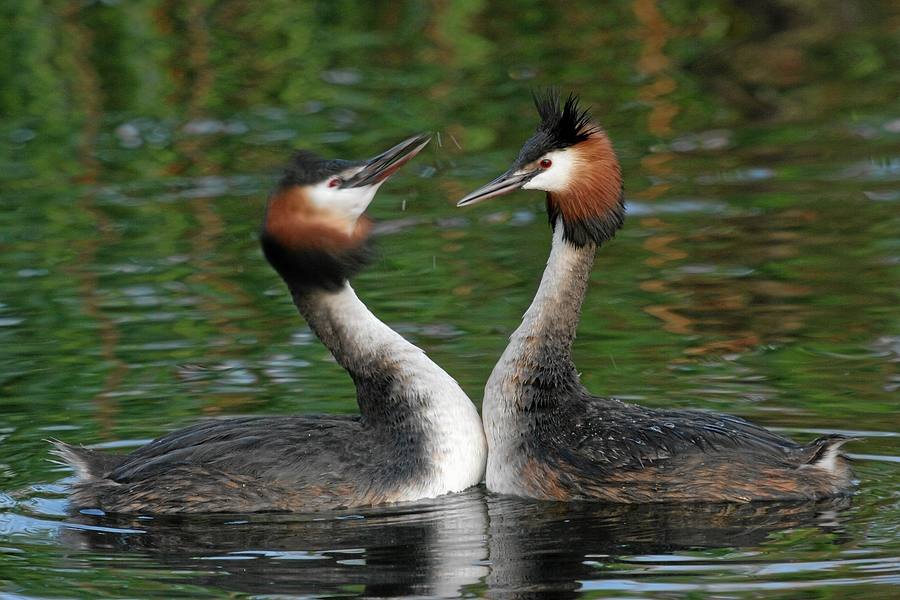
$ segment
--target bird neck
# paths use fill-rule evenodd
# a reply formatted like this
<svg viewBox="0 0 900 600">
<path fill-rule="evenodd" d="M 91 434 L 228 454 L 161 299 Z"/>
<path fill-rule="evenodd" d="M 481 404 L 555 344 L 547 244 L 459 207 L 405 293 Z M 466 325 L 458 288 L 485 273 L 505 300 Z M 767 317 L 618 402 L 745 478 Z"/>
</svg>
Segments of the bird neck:
<svg viewBox="0 0 900 600">
<path fill-rule="evenodd" d="M 371 313 L 346 281 L 338 291 L 291 289 L 293 301 L 312 330 L 354 380 L 361 417 L 365 425 L 383 431 L 378 435 L 387 443 L 411 446 L 410 451 L 425 452 L 441 474 L 434 477 L 449 490 L 463 489 L 480 481 L 486 458 L 486 444 L 477 409 L 455 380 L 425 355 L 424 351 L 410 343 Z"/>
<path fill-rule="evenodd" d="M 330 351 L 340 366 L 347 370 L 356 384 L 361 413 L 367 420 L 387 416 L 393 409 L 385 407 L 386 400 L 397 400 L 391 395 L 391 381 L 401 388 L 408 387 L 416 377 L 449 378 L 443 370 L 425 356 L 423 351 L 409 342 L 375 316 L 358 297 L 347 281 L 337 291 L 321 290 L 290 289 L 294 303 L 315 334 Z M 391 398 L 373 397 L 374 390 L 378 390 Z M 424 402 L 431 400 L 430 394 L 420 400 Z M 463 395 L 461 390 L 454 390 L 454 395 Z"/>
<path fill-rule="evenodd" d="M 551 404 L 582 389 L 572 358 L 572 345 L 597 247 L 592 242 L 578 248 L 565 239 L 563 221 L 557 220 L 554 230 L 551 252 L 536 295 L 492 374 L 485 392 L 484 409 L 486 414 L 495 408 L 502 406 L 516 410 L 530 410 Z"/>
</svg>

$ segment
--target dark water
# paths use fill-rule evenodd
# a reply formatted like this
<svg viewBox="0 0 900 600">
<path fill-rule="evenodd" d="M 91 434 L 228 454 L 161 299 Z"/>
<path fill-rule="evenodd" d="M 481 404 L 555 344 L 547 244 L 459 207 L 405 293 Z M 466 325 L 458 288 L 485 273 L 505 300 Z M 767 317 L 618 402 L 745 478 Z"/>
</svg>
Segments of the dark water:
<svg viewBox="0 0 900 600">
<path fill-rule="evenodd" d="M 368 597 L 894 597 L 900 580 L 900 192 L 900 8 L 890 2 L 636 2 L 605 3 L 427 2 L 359 6 L 348 2 L 94 2 L 47 6 L 26 0 L 0 9 L 0 436 L 0 598 Z M 627 227 L 599 254 L 576 342 L 576 359 L 589 390 L 650 405 L 730 412 L 804 440 L 829 432 L 852 432 L 859 490 L 846 504 L 618 507 L 534 503 L 487 495 L 483 489 L 413 505 L 317 515 L 126 519 L 66 512 L 67 470 L 48 462 L 47 437 L 121 451 L 200 419 L 230 415 L 355 411 L 352 384 L 296 314 L 280 281 L 261 258 L 255 236 L 265 197 L 291 147 L 347 158 L 368 157 L 419 131 L 435 131 L 434 144 L 383 187 L 369 213 L 379 221 L 378 258 L 353 284 L 367 305 L 455 376 L 478 404 L 486 377 L 532 297 L 550 246 L 541 194 L 525 191 L 466 210 L 453 208 L 458 198 L 507 169 L 537 121 L 529 91 L 550 84 L 579 93 L 608 130 L 626 172 Z"/>
</svg>

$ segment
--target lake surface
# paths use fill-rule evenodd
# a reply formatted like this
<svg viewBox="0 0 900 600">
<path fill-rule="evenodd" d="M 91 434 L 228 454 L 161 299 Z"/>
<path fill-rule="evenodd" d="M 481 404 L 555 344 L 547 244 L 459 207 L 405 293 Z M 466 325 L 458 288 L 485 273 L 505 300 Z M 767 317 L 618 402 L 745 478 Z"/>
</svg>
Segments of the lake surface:
<svg viewBox="0 0 900 600">
<path fill-rule="evenodd" d="M 551 598 L 893 598 L 900 581 L 900 13 L 895 3 L 869 1 L 721 3 L 635 0 L 609 3 L 425 2 L 360 7 L 346 2 L 88 3 L 52 7 L 24 0 L 0 13 L 0 441 L 0 598 L 311 598 L 336 596 Z M 265 199 L 292 147 L 348 159 L 367 158 L 420 131 L 434 131 L 433 143 L 383 187 L 368 213 L 378 221 L 376 260 L 353 283 L 372 310 L 452 374 L 480 407 L 483 384 L 533 295 L 549 250 L 550 235 L 541 193 L 520 192 L 463 210 L 453 207 L 460 197 L 506 170 L 537 123 L 530 90 L 551 84 L 578 93 L 607 129 L 624 167 L 628 212 L 625 229 L 598 254 L 575 346 L 575 360 L 590 391 L 652 406 L 730 412 L 803 441 L 835 431 L 862 438 L 848 445 L 860 484 L 852 498 L 821 504 L 611 506 L 530 502 L 488 494 L 484 489 L 408 505 L 314 515 L 234 515 L 171 519 L 68 513 L 65 494 L 72 472 L 47 460 L 50 437 L 122 453 L 168 431 L 208 418 L 256 414 L 356 412 L 353 385 L 296 313 L 282 282 L 261 257 L 256 234 Z"/>
</svg>

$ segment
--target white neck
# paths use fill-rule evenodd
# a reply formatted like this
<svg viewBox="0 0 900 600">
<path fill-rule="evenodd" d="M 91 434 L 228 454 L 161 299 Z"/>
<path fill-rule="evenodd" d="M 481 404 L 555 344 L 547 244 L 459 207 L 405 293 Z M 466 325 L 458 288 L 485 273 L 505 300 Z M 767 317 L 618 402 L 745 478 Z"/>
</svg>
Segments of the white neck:
<svg viewBox="0 0 900 600">
<path fill-rule="evenodd" d="M 482 412 L 489 449 L 487 481 L 490 490 L 500 492 L 514 492 L 517 453 L 515 447 L 534 412 L 530 403 L 540 400 L 540 395 L 530 392 L 529 387 L 541 381 L 545 388 L 548 384 L 559 388 L 563 382 L 578 381 L 571 355 L 571 349 L 596 249 L 593 244 L 578 248 L 564 240 L 562 222 L 558 221 L 554 231 L 551 253 L 535 297 L 486 383 Z"/>
<path fill-rule="evenodd" d="M 363 421 L 374 427 L 391 429 L 412 428 L 426 431 L 426 455 L 434 459 L 436 472 L 430 481 L 423 481 L 422 498 L 465 489 L 479 483 L 483 476 L 487 450 L 480 419 L 476 408 L 454 379 L 427 357 L 424 351 L 410 343 L 372 314 L 346 282 L 339 292 L 293 293 L 295 303 L 315 333 L 353 378 L 358 390 L 358 400 Z M 389 381 L 392 392 L 385 393 L 384 381 Z"/>
</svg>

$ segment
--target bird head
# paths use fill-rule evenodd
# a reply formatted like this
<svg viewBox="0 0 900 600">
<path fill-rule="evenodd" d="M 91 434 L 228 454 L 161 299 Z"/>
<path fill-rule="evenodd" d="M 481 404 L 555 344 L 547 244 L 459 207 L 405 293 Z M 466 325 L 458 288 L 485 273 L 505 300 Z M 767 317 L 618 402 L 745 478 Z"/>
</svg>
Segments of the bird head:
<svg viewBox="0 0 900 600">
<path fill-rule="evenodd" d="M 371 221 L 363 214 L 383 182 L 425 147 L 431 138 L 426 133 L 408 139 L 387 151 L 369 160 L 355 161 L 325 159 L 309 151 L 294 151 L 283 176 L 268 201 L 261 227 L 260 240 L 265 257 L 293 290 L 317 289 L 336 290 L 349 278 L 357 273 L 365 263 L 370 253 L 368 239 Z"/>
<path fill-rule="evenodd" d="M 589 244 L 599 245 L 613 237 L 622 224 L 624 216 L 624 203 L 621 168 L 608 136 L 588 112 L 579 108 L 577 96 L 571 95 L 561 104 L 559 93 L 552 89 L 532 95 L 541 120 L 536 131 L 526 142 L 512 167 L 504 174 L 461 199 L 456 206 L 466 206 L 520 189 L 535 189 L 546 191 L 548 213 L 552 227 L 562 221 L 565 240 L 579 247 Z"/>
</svg>

